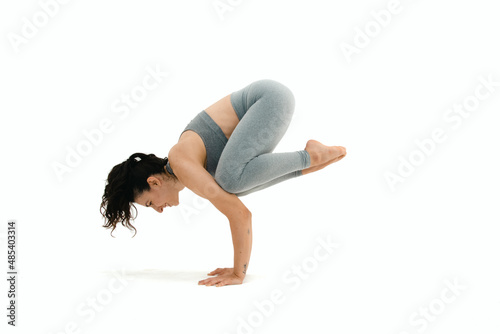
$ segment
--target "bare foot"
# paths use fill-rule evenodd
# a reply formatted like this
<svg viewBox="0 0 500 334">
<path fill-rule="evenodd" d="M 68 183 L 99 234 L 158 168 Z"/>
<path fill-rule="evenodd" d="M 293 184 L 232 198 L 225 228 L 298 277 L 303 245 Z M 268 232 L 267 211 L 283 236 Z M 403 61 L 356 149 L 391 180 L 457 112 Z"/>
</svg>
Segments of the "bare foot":
<svg viewBox="0 0 500 334">
<path fill-rule="evenodd" d="M 309 154 L 311 159 L 311 163 L 309 168 L 302 170 L 303 175 L 320 170 L 329 165 L 342 159 L 346 154 L 346 149 L 341 146 L 327 146 L 315 140 L 309 140 L 306 145 L 305 149 Z"/>
</svg>

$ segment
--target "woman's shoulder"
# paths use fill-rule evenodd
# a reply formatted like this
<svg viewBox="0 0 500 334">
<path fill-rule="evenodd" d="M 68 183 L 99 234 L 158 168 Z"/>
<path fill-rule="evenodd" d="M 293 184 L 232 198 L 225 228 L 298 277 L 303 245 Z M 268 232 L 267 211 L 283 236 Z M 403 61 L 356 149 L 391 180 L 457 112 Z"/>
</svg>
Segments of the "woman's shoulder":
<svg viewBox="0 0 500 334">
<path fill-rule="evenodd" d="M 171 148 L 168 154 L 168 158 L 171 163 L 175 164 L 175 161 L 178 160 L 196 162 L 205 167 L 206 165 L 206 149 L 203 141 L 200 136 L 193 131 L 185 131 L 181 136 L 178 142 L 173 146 Z"/>
</svg>

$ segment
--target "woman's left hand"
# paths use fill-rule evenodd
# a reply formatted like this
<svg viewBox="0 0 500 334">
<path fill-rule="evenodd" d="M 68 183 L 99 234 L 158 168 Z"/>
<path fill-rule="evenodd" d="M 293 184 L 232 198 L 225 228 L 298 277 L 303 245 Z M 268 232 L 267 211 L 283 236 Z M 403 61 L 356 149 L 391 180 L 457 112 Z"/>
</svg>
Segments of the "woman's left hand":
<svg viewBox="0 0 500 334">
<path fill-rule="evenodd" d="M 242 284 L 243 280 L 244 280 L 244 276 L 237 276 L 234 272 L 233 268 L 219 268 L 207 274 L 209 275 L 216 275 L 218 276 L 205 279 L 198 282 L 198 285 L 203 285 L 210 286 L 214 285 L 217 287 L 223 286 L 225 285 Z"/>
</svg>

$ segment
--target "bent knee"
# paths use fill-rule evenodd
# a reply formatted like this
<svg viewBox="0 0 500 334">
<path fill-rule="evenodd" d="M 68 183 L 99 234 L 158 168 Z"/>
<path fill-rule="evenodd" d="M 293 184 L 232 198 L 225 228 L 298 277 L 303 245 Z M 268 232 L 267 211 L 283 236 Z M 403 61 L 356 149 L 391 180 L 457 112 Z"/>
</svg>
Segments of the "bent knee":
<svg viewBox="0 0 500 334">
<path fill-rule="evenodd" d="M 226 191 L 230 193 L 237 193 L 241 192 L 245 190 L 241 181 L 240 177 L 236 172 L 236 168 L 230 164 L 226 165 L 220 166 L 219 165 L 215 173 L 215 180 L 220 187 Z"/>
<path fill-rule="evenodd" d="M 271 79 L 262 79 L 255 82 L 254 81 L 254 85 L 257 85 L 262 91 L 263 95 L 277 100 L 281 103 L 287 104 L 288 109 L 293 109 L 295 105 L 295 98 L 292 90 L 282 83 L 278 81 Z"/>
<path fill-rule="evenodd" d="M 216 177 L 215 180 L 219 186 L 227 192 L 230 193 L 237 193 L 241 192 L 241 188 L 239 184 L 233 180 L 230 179 L 226 177 Z"/>
</svg>

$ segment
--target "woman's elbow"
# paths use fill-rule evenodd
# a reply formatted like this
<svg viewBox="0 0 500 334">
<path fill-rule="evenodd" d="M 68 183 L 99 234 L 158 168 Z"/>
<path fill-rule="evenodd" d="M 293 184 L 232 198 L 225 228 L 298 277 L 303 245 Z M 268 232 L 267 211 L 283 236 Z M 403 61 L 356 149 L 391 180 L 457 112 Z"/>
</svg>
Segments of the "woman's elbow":
<svg viewBox="0 0 500 334">
<path fill-rule="evenodd" d="M 252 218 L 252 214 L 251 211 L 246 208 L 243 212 L 242 215 L 243 215 L 243 219 L 250 220 L 250 222 Z"/>
<path fill-rule="evenodd" d="M 246 207 L 244 208 L 239 208 L 236 210 L 235 210 L 229 215 L 227 217 L 231 222 L 231 220 L 236 221 L 251 221 L 252 217 L 252 213 Z"/>
</svg>

